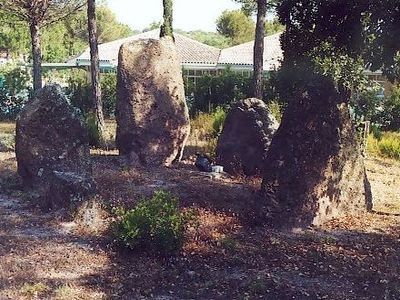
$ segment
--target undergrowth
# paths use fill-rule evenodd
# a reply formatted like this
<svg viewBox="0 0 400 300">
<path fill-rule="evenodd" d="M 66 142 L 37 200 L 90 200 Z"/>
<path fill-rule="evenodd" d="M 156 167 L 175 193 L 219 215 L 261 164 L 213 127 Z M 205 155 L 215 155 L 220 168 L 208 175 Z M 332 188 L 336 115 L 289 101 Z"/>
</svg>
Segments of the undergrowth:
<svg viewBox="0 0 400 300">
<path fill-rule="evenodd" d="M 194 216 L 189 212 L 181 212 L 178 205 L 178 200 L 169 193 L 164 191 L 156 191 L 151 199 L 143 198 L 136 207 L 130 210 L 120 209 L 116 211 L 119 220 L 116 224 L 116 239 L 122 245 L 133 250 L 147 250 L 159 254 L 170 254 L 176 252 L 182 247 L 184 240 L 184 234 L 187 226 Z"/>
<path fill-rule="evenodd" d="M 400 133 L 396 132 L 384 132 L 378 136 L 373 134 L 369 135 L 367 142 L 367 152 L 372 155 L 399 160 L 400 160 Z"/>
</svg>

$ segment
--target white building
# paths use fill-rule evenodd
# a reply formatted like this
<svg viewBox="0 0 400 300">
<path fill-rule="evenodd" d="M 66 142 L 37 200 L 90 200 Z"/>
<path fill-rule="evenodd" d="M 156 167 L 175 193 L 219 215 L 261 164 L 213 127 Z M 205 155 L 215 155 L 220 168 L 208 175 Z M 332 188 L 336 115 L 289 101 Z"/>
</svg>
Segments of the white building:
<svg viewBox="0 0 400 300">
<path fill-rule="evenodd" d="M 253 48 L 254 42 L 250 42 L 222 50 L 199 42 L 177 33 L 174 33 L 177 50 L 181 61 L 184 76 L 193 81 L 197 78 L 208 74 L 213 76 L 228 66 L 234 71 L 240 72 L 249 76 L 253 69 Z M 142 33 L 126 38 L 117 40 L 99 45 L 99 49 L 100 67 L 103 72 L 115 72 L 118 62 L 118 54 L 120 47 L 123 43 L 129 42 L 141 39 L 159 39 L 159 28 L 148 32 Z M 265 38 L 264 65 L 264 70 L 266 73 L 277 69 L 283 56 L 279 41 L 280 33 Z M 90 64 L 90 50 L 88 47 L 82 54 L 75 58 L 68 61 L 68 66 L 81 67 L 89 68 Z"/>
</svg>

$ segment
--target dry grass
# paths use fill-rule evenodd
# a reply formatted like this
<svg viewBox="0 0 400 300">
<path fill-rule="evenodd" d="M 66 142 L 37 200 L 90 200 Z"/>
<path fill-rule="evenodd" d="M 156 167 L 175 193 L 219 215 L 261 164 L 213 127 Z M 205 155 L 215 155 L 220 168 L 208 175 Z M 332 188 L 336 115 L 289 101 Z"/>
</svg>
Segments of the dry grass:
<svg viewBox="0 0 400 300">
<path fill-rule="evenodd" d="M 383 295 L 389 295 L 386 299 L 400 299 L 400 276 L 399 272 L 400 250 L 398 235 L 400 228 L 400 162 L 377 158 L 366 159 L 366 165 L 374 198 L 374 211 L 360 216 L 342 218 L 331 222 L 322 227 L 293 232 L 276 231 L 266 226 L 256 226 L 252 221 L 257 211 L 255 195 L 260 186 L 260 179 L 230 178 L 214 179 L 196 171 L 189 160 L 171 168 L 127 168 L 120 162 L 116 151 L 93 150 L 94 174 L 99 187 L 99 196 L 109 208 L 120 206 L 132 207 L 144 196 L 149 196 L 157 189 L 167 190 L 180 197 L 182 210 L 193 209 L 197 214 L 198 225 L 188 229 L 186 242 L 180 254 L 170 258 L 161 258 L 141 253 L 133 253 L 116 248 L 108 235 L 82 235 L 78 225 L 60 220 L 56 213 L 46 213 L 21 207 L 10 209 L 0 203 L 0 299 L 156 299 L 283 299 L 381 299 Z M 14 153 L 0 153 L 0 194 L 12 193 L 18 185 Z M 115 123 L 111 121 L 107 125 L 114 132 Z"/>
<path fill-rule="evenodd" d="M 15 122 L 0 122 L 0 133 L 9 134 L 14 134 L 15 132 Z"/>
<path fill-rule="evenodd" d="M 120 164 L 115 152 L 102 152 L 94 157 L 94 172 L 99 185 L 99 193 L 109 206 L 134 206 L 137 200 L 157 189 L 169 190 L 181 199 L 182 209 L 192 208 L 197 212 L 198 224 L 188 229 L 186 242 L 180 254 L 168 259 L 154 257 L 145 253 L 132 253 L 115 248 L 107 236 L 99 237 L 83 236 L 73 229 L 68 235 L 50 233 L 66 226 L 51 214 L 23 210 L 1 215 L 0 228 L 0 298 L 27 299 L 31 297 L 57 299 L 156 299 L 255 299 L 259 298 L 284 299 L 294 298 L 363 299 L 378 298 L 386 293 L 392 295 L 390 299 L 398 299 L 400 278 L 397 269 L 400 253 L 398 238 L 400 208 L 398 206 L 400 164 L 390 160 L 368 159 L 366 163 L 374 196 L 375 212 L 333 221 L 320 228 L 294 232 L 281 232 L 265 227 L 252 226 L 248 221 L 255 208 L 252 198 L 260 184 L 260 180 L 222 179 L 212 179 L 195 171 L 191 165 L 182 164 L 174 168 L 138 169 L 129 169 Z M 9 166 L 9 172 L 13 172 L 13 154 L 8 154 L 1 163 Z M 48 287 L 47 291 L 42 290 L 38 283 Z M 23 288 L 23 282 L 33 282 Z M 28 231 L 29 235 L 20 234 Z"/>
</svg>

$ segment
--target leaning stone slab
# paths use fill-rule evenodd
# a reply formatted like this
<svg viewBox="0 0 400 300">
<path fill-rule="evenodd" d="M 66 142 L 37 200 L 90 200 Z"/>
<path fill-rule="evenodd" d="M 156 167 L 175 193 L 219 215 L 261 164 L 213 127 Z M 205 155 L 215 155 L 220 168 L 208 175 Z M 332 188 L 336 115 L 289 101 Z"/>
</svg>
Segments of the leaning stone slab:
<svg viewBox="0 0 400 300">
<path fill-rule="evenodd" d="M 190 131 L 188 108 L 185 101 L 183 80 L 180 63 L 174 42 L 169 38 L 163 38 L 159 40 L 152 39 L 140 40 L 124 44 L 120 47 L 118 69 L 117 92 L 117 105 L 116 110 L 117 128 L 116 143 L 121 155 L 127 158 L 131 164 L 138 164 L 148 166 L 170 165 L 175 161 L 181 159 L 184 147 Z"/>
</svg>

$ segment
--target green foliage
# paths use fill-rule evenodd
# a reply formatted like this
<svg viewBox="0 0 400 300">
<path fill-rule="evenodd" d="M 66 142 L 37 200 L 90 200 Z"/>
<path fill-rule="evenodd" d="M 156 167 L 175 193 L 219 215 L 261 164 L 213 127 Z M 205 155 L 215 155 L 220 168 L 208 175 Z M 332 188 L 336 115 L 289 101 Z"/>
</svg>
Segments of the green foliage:
<svg viewBox="0 0 400 300">
<path fill-rule="evenodd" d="M 28 28 L 26 24 L 19 21 L 16 17 L 9 14 L 3 11 L 0 11 L 0 49 L 7 49 L 10 56 L 16 56 L 26 53 L 29 48 L 30 42 L 30 38 Z"/>
<path fill-rule="evenodd" d="M 142 30 L 142 32 L 146 32 L 151 31 L 156 29 L 160 29 L 160 28 L 162 24 L 163 23 L 159 22 L 153 21 L 153 22 L 149 24 L 146 28 Z"/>
<path fill-rule="evenodd" d="M 42 28 L 42 51 L 43 61 L 48 62 L 62 62 L 73 56 L 80 54 L 88 46 L 87 18 L 85 10 L 80 10 L 62 21 L 50 24 Z M 0 22 L 2 25 L 0 29 L 0 48 L 4 48 L 9 50 L 11 55 L 25 54 L 30 56 L 30 38 L 27 24 L 18 20 L 17 18 L 0 11 Z M 100 5 L 96 9 L 97 21 L 97 30 L 99 43 L 103 43 L 132 35 L 134 32 L 126 25 L 118 22 L 115 14 L 106 6 Z"/>
<path fill-rule="evenodd" d="M 257 13 L 257 0 L 233 0 L 236 2 L 241 4 L 242 6 L 242 10 L 246 15 L 250 16 Z M 267 7 L 268 11 L 272 12 L 275 8 L 277 4 L 278 1 L 276 0 L 263 0 L 267 2 Z"/>
<path fill-rule="evenodd" d="M 218 138 L 223 128 L 224 123 L 226 118 L 226 109 L 220 108 L 222 107 L 217 107 L 215 110 L 209 113 L 201 112 L 196 115 L 191 121 L 191 134 L 190 138 L 191 144 L 195 146 L 195 150 L 202 153 L 207 153 L 211 157 L 215 157 L 215 154 Z"/>
<path fill-rule="evenodd" d="M 191 126 L 192 132 L 197 131 L 198 138 L 205 140 L 218 137 L 222 130 L 226 117 L 227 113 L 225 109 L 221 107 L 217 107 L 216 109 L 209 113 L 201 112 L 196 115 L 191 121 Z"/>
<path fill-rule="evenodd" d="M 66 94 L 69 98 L 72 105 L 81 110 L 81 112 L 85 115 L 90 111 L 91 105 L 89 98 L 90 96 L 90 85 L 86 71 L 82 70 L 71 70 L 67 82 Z"/>
<path fill-rule="evenodd" d="M 112 118 L 115 116 L 116 100 L 116 92 L 117 78 L 115 74 L 101 74 L 101 88 L 102 92 L 103 108 L 103 114 L 108 118 Z"/>
<path fill-rule="evenodd" d="M 308 55 L 316 68 L 313 70 L 322 75 L 331 77 L 337 85 L 348 90 L 352 90 L 354 92 L 365 92 L 370 86 L 365 70 L 364 62 L 360 56 L 354 57 L 344 52 L 340 49 L 336 49 L 330 42 L 324 42 L 309 51 Z"/>
<path fill-rule="evenodd" d="M 180 212 L 177 199 L 173 197 L 170 193 L 162 191 L 156 191 L 151 199 L 143 199 L 134 209 L 126 210 L 121 209 L 117 212 L 119 220 L 116 226 L 116 238 L 122 245 L 133 250 L 147 250 L 162 254 L 168 254 L 179 250 L 183 244 L 185 230 L 188 223 L 192 217 L 189 213 L 184 213 Z"/>
<path fill-rule="evenodd" d="M 85 122 L 89 137 L 89 145 L 98 147 L 99 146 L 104 142 L 101 134 L 99 130 L 99 127 L 97 121 L 96 114 L 92 112 L 88 112 L 86 115 Z"/>
<path fill-rule="evenodd" d="M 399 58 L 400 42 L 397 38 L 400 3 L 396 1 L 334 1 L 282 0 L 278 8 L 279 21 L 287 28 L 282 39 L 282 46 L 285 53 L 285 57 L 282 67 L 282 71 L 293 74 L 319 74 L 332 80 L 341 91 L 346 91 L 347 95 L 357 90 L 359 91 L 367 87 L 364 72 L 365 66 L 373 71 L 380 69 L 392 79 L 399 75 Z M 292 76 L 287 77 L 291 80 L 289 86 L 295 87 L 306 84 L 310 81 L 310 77 Z"/>
<path fill-rule="evenodd" d="M 384 100 L 382 110 L 380 114 L 379 122 L 385 130 L 400 130 L 400 85 L 399 85 L 393 89 L 392 93 L 389 97 Z"/>
<path fill-rule="evenodd" d="M 83 114 L 86 115 L 88 114 L 91 108 L 90 95 L 90 85 L 86 71 L 80 70 L 72 70 L 69 75 L 67 82 L 66 94 L 67 94 L 70 100 L 72 105 L 80 109 Z M 113 118 L 115 114 L 116 96 L 116 74 L 101 74 L 101 87 L 102 91 L 103 111 L 105 118 Z"/>
<path fill-rule="evenodd" d="M 370 88 L 353 97 L 350 103 L 354 113 L 355 121 L 361 121 L 365 120 L 370 121 L 377 126 L 386 131 L 396 131 L 400 130 L 400 87 L 398 86 L 394 87 L 390 95 L 383 98 L 378 96 L 380 86 L 373 86 Z"/>
<path fill-rule="evenodd" d="M 281 32 L 283 32 L 285 28 L 285 26 L 280 23 L 279 20 L 275 19 L 269 21 L 267 21 L 265 25 L 265 33 L 268 37 L 268 35 L 272 35 Z"/>
<path fill-rule="evenodd" d="M 271 113 L 275 118 L 278 122 L 281 122 L 284 109 L 284 107 L 282 104 L 275 100 L 271 100 L 271 101 L 267 103 L 268 108 Z"/>
<path fill-rule="evenodd" d="M 236 45 L 250 41 L 254 39 L 255 29 L 255 24 L 253 20 L 248 16 L 240 10 L 235 10 L 231 11 L 225 10 L 222 14 L 217 21 L 217 32 L 230 39 L 232 44 Z"/>
<path fill-rule="evenodd" d="M 164 21 L 161 27 L 160 32 L 160 37 L 164 37 L 168 36 L 173 38 L 173 1 L 171 0 L 163 0 L 163 15 Z"/>
<path fill-rule="evenodd" d="M 227 115 L 226 110 L 220 107 L 217 107 L 213 113 L 212 115 L 214 120 L 213 121 L 213 133 L 214 137 L 218 137 L 221 132 L 223 128 L 224 123 Z"/>
<path fill-rule="evenodd" d="M 379 149 L 383 156 L 395 159 L 400 160 L 400 133 L 389 132 L 384 134 L 383 135 L 378 144 Z"/>
<path fill-rule="evenodd" d="M 245 98 L 250 95 L 250 81 L 251 79 L 238 73 L 234 72 L 229 69 L 227 69 L 217 76 L 210 76 L 208 75 L 198 78 L 196 85 L 188 84 L 186 88 L 186 94 L 189 95 L 193 94 L 193 99 L 188 103 L 191 115 L 193 115 L 200 111 L 205 112 L 210 112 L 217 107 L 223 107 L 229 105 L 231 102 Z"/>
<path fill-rule="evenodd" d="M 195 116 L 200 112 L 209 112 L 218 111 L 229 106 L 231 102 L 249 97 L 250 95 L 250 84 L 251 78 L 232 71 L 228 68 L 216 76 L 204 76 L 197 79 L 197 83 L 195 86 L 192 82 L 185 80 L 185 89 L 187 97 L 187 101 L 191 116 Z M 90 110 L 90 103 L 89 99 L 90 91 L 90 87 L 86 72 L 82 70 L 73 70 L 68 74 L 66 93 L 70 99 L 72 105 L 78 108 L 86 115 Z M 116 96 L 116 74 L 101 74 L 101 82 L 103 105 L 103 111 L 106 118 L 113 118 L 115 114 Z M 278 101 L 282 112 L 285 105 L 278 100 L 279 98 L 275 87 L 276 79 L 274 75 L 264 81 L 264 101 L 268 102 L 272 100 Z"/>
<path fill-rule="evenodd" d="M 228 38 L 224 36 L 219 33 L 213 32 L 207 32 L 199 30 L 193 31 L 188 31 L 188 32 L 181 30 L 178 29 L 174 31 L 190 38 L 210 46 L 216 47 L 221 49 L 226 48 L 231 46 L 231 40 Z"/>
<path fill-rule="evenodd" d="M 357 121 L 365 121 L 363 120 L 374 122 L 378 121 L 378 116 L 380 112 L 379 109 L 383 101 L 378 95 L 379 90 L 379 86 L 372 85 L 371 87 L 360 92 L 355 94 L 352 98 L 350 104 L 354 114 L 354 119 Z"/>
<path fill-rule="evenodd" d="M 400 132 L 383 132 L 377 136 L 370 134 L 367 141 L 367 151 L 369 154 L 378 156 L 400 160 Z"/>
<path fill-rule="evenodd" d="M 29 74 L 27 70 L 14 64 L 10 63 L 0 67 L 0 120 L 14 120 L 28 99 L 30 92 L 30 78 Z"/>
</svg>

